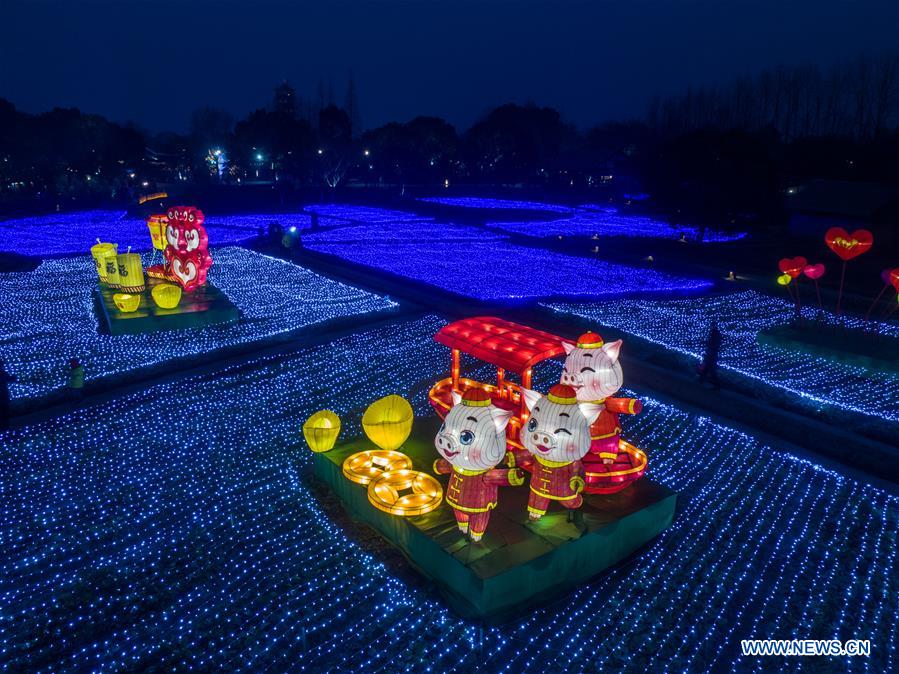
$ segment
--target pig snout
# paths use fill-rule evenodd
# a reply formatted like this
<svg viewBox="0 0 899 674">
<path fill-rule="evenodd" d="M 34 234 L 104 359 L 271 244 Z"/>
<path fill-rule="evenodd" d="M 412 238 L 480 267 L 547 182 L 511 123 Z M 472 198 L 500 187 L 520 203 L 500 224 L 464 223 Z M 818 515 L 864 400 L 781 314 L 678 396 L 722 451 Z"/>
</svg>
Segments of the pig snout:
<svg viewBox="0 0 899 674">
<path fill-rule="evenodd" d="M 548 450 L 554 446 L 555 440 L 553 436 L 547 433 L 541 432 L 533 432 L 531 437 L 535 445 L 545 448 Z"/>
<path fill-rule="evenodd" d="M 562 384 L 578 388 L 583 385 L 583 380 L 580 374 L 574 373 L 563 373 L 560 380 Z"/>
<path fill-rule="evenodd" d="M 459 450 L 456 441 L 451 434 L 445 433 L 440 433 L 437 438 L 437 445 L 438 449 L 450 454 L 456 454 Z"/>
</svg>

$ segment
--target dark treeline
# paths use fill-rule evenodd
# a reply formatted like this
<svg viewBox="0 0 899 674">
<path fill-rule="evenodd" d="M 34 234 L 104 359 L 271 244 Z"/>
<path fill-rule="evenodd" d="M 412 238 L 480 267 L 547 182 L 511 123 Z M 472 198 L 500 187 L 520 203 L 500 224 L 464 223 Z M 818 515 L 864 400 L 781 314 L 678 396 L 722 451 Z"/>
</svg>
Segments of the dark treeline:
<svg viewBox="0 0 899 674">
<path fill-rule="evenodd" d="M 724 226 L 757 221 L 776 224 L 780 219 L 783 188 L 810 177 L 899 183 L 899 131 L 897 127 L 897 59 L 886 56 L 842 65 L 824 74 L 814 67 L 782 68 L 718 88 L 691 90 L 670 99 L 655 99 L 644 120 L 605 123 L 582 132 L 564 121 L 556 109 L 508 103 L 489 112 L 463 133 L 437 117 L 421 117 L 360 131 L 360 107 L 351 77 L 342 104 L 337 106 L 331 85 L 304 101 L 286 82 L 275 89 L 271 104 L 237 120 L 215 108 L 201 107 L 193 113 L 188 134 L 152 134 L 73 109 L 58 109 L 35 115 L 18 112 L 10 102 L 0 99 L 0 204 L 80 205 L 98 201 L 127 203 L 150 191 L 206 184 L 269 185 L 283 193 L 312 186 L 327 190 L 353 186 L 378 187 L 472 185 L 533 187 L 558 192 L 594 193 L 597 198 L 646 198 L 646 203 L 688 220 Z"/>
</svg>

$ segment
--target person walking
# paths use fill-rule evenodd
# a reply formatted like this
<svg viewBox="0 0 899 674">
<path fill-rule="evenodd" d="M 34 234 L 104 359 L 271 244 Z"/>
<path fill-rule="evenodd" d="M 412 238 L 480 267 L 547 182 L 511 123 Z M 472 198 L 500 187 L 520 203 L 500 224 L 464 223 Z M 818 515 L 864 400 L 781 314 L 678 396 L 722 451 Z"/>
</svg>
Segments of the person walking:
<svg viewBox="0 0 899 674">
<path fill-rule="evenodd" d="M 18 379 L 5 370 L 4 362 L 0 361 L 0 430 L 9 430 L 11 413 L 10 414 L 11 399 L 8 384 Z"/>
<path fill-rule="evenodd" d="M 717 371 L 719 354 L 722 341 L 722 335 L 719 329 L 717 321 L 713 321 L 710 330 L 703 359 L 699 367 L 699 382 L 702 383 L 708 380 L 716 391 L 720 388 L 720 384 Z"/>
<path fill-rule="evenodd" d="M 80 363 L 78 358 L 72 358 L 69 363 L 70 367 L 68 373 L 67 386 L 70 396 L 74 398 L 79 399 L 83 397 L 84 377 L 85 373 L 84 368 Z"/>
</svg>

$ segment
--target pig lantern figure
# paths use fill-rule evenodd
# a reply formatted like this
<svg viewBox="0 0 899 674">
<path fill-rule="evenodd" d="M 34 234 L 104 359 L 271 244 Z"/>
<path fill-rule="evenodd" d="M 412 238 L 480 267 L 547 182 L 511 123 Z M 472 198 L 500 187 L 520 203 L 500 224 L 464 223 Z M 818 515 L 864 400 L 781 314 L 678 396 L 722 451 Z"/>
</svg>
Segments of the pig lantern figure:
<svg viewBox="0 0 899 674">
<path fill-rule="evenodd" d="M 585 485 L 584 470 L 581 460 L 588 452 L 591 444 L 590 429 L 602 410 L 601 405 L 593 402 L 578 402 L 576 391 L 570 385 L 556 384 L 546 396 L 528 389 L 521 389 L 530 417 L 521 433 L 521 440 L 530 456 L 522 457 L 522 462 L 531 472 L 528 508 L 530 519 L 537 520 L 545 514 L 550 502 L 555 501 L 564 507 L 572 510 L 580 507 L 584 501 L 581 495 Z"/>
<path fill-rule="evenodd" d="M 619 390 L 623 382 L 623 374 L 618 359 L 622 343 L 621 339 L 607 344 L 598 333 L 588 332 L 579 337 L 576 346 L 565 342 L 564 347 L 567 355 L 560 381 L 574 388 L 579 402 L 592 402 L 602 405 L 602 410 L 596 421 L 591 427 L 591 444 L 590 453 L 584 460 L 585 464 L 593 464 L 601 471 L 601 464 L 610 465 L 620 458 L 619 442 L 621 431 L 619 414 L 638 414 L 642 409 L 642 403 L 638 399 L 610 397 Z M 589 479 L 586 491 L 590 491 Z"/>
<path fill-rule="evenodd" d="M 206 284 L 207 273 L 213 262 L 208 247 L 208 236 L 204 225 L 205 215 L 196 207 L 176 207 L 169 210 L 166 216 L 165 234 L 164 265 L 160 273 L 159 267 L 151 267 L 147 272 L 152 276 L 161 276 L 178 283 L 187 293 Z"/>
<path fill-rule="evenodd" d="M 516 468 L 494 468 L 503 460 L 506 453 L 506 427 L 512 415 L 511 411 L 498 408 L 492 404 L 489 394 L 480 389 L 472 389 L 461 395 L 454 391 L 452 395 L 453 404 L 435 439 L 435 446 L 441 458 L 434 463 L 434 472 L 441 474 L 449 474 L 450 478 L 446 490 L 446 501 L 453 510 L 459 530 L 476 542 L 481 539 L 487 527 L 491 510 L 497 506 L 498 486 L 518 486 L 524 483 L 524 474 Z"/>
</svg>

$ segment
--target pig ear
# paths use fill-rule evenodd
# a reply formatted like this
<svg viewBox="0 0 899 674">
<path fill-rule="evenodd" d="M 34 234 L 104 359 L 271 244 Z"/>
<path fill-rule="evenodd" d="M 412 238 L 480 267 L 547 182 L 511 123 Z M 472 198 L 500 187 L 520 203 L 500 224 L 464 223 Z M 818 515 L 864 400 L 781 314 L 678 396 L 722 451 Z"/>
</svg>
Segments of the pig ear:
<svg viewBox="0 0 899 674">
<path fill-rule="evenodd" d="M 542 396 L 538 392 L 528 389 L 522 387 L 521 392 L 524 398 L 525 404 L 528 410 L 533 410 L 533 408 L 539 401 Z"/>
<path fill-rule="evenodd" d="M 565 351 L 565 354 L 568 355 L 576 348 L 576 345 L 572 343 L 568 342 L 562 342 L 562 345 Z"/>
<path fill-rule="evenodd" d="M 453 406 L 460 404 L 462 400 L 462 395 L 459 393 L 455 391 L 451 391 L 451 397 L 453 404 Z"/>
<path fill-rule="evenodd" d="M 615 363 L 618 359 L 620 351 L 623 341 L 620 339 L 613 342 L 606 344 L 601 347 L 602 351 L 608 356 L 612 363 Z"/>
<path fill-rule="evenodd" d="M 600 404 L 589 402 L 580 402 L 578 405 L 582 413 L 587 420 L 588 424 L 591 425 L 595 422 L 603 408 Z"/>
<path fill-rule="evenodd" d="M 491 417 L 498 433 L 503 433 L 512 415 L 512 411 L 494 407 L 490 411 Z"/>
</svg>

